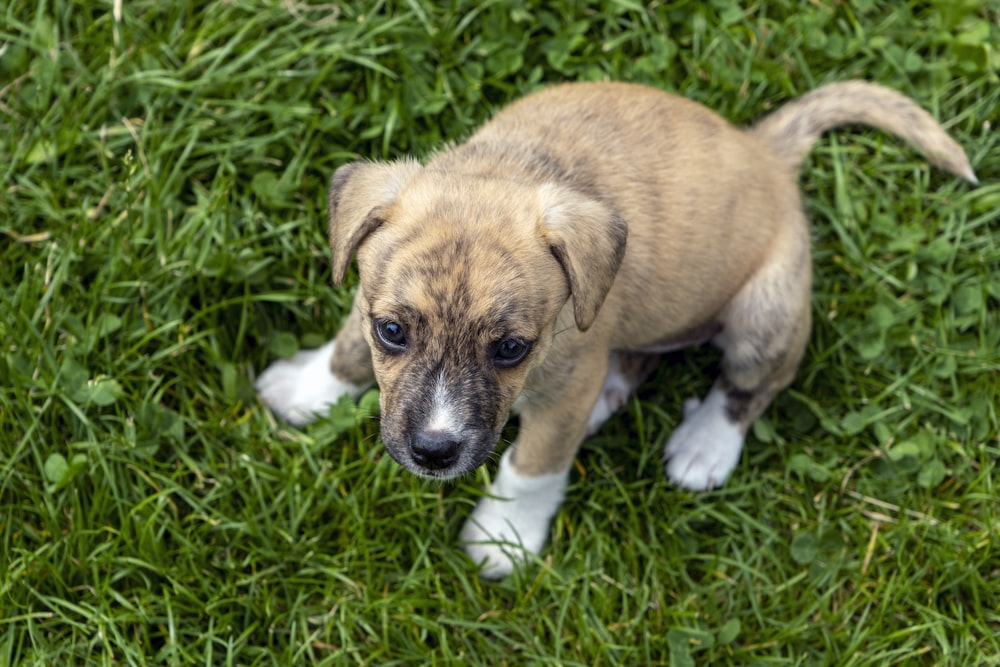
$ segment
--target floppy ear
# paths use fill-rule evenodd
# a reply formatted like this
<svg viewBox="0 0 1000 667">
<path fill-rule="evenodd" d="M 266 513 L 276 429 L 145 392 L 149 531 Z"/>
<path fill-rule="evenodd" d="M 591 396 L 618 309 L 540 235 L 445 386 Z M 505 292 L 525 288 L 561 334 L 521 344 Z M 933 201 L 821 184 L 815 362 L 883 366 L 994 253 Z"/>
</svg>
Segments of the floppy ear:
<svg viewBox="0 0 1000 667">
<path fill-rule="evenodd" d="M 627 224 L 613 209 L 602 203 L 571 190 L 548 184 L 539 189 L 542 210 L 544 233 L 552 252 L 560 263 L 567 278 L 573 302 L 574 316 L 578 329 L 584 331 L 592 325 L 603 302 L 612 285 L 625 253 L 627 230 Z"/>
<path fill-rule="evenodd" d="M 353 253 L 366 237 L 384 222 L 383 212 L 396 199 L 403 188 L 422 167 L 415 161 L 406 160 L 388 163 L 356 162 L 344 165 L 337 169 L 332 178 L 328 199 L 328 228 L 332 259 L 332 274 L 334 283 L 339 285 L 344 279 Z"/>
</svg>

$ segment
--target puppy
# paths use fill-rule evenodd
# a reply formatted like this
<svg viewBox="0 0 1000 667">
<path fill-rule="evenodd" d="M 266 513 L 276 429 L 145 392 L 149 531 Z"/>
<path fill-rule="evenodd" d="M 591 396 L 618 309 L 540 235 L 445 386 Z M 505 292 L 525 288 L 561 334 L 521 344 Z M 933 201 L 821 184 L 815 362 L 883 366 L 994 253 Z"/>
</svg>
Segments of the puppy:
<svg viewBox="0 0 1000 667">
<path fill-rule="evenodd" d="M 350 163 L 335 171 L 328 195 L 333 282 L 340 285 L 356 253 L 359 279 L 354 305 L 337 337 L 323 348 L 272 364 L 256 382 L 261 397 L 276 413 L 298 426 L 310 421 L 345 394 L 355 397 L 376 381 L 380 389 L 382 441 L 392 458 L 417 475 L 442 480 L 470 473 L 490 457 L 511 411 L 520 414 L 520 435 L 503 454 L 492 486 L 465 524 L 461 538 L 486 577 L 502 577 L 545 544 L 550 521 L 562 501 L 572 461 L 582 440 L 623 404 L 663 352 L 711 341 L 723 351 L 721 373 L 704 399 L 690 399 L 664 451 L 667 477 L 683 487 L 701 491 L 722 485 L 737 464 L 747 430 L 780 389 L 792 382 L 810 331 L 810 233 L 796 183 L 801 164 L 820 133 L 853 122 L 881 128 L 914 144 L 938 167 L 977 183 L 966 156 L 932 117 L 905 96 L 869 83 L 855 81 L 827 85 L 789 104 L 744 132 L 696 103 L 651 88 L 623 83 L 566 83 L 526 97 L 503 110 L 464 143 L 443 150 L 427 162 Z"/>
</svg>

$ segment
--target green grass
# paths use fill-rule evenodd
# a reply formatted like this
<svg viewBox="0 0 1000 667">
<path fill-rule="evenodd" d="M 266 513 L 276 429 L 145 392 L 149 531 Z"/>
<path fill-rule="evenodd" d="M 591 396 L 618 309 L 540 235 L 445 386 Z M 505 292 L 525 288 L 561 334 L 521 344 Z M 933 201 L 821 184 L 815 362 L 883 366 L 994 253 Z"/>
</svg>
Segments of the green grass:
<svg viewBox="0 0 1000 667">
<path fill-rule="evenodd" d="M 553 665 L 1000 665 L 1000 173 L 1000 5 L 997 1 L 704 3 L 558 0 L 547 4 L 359 0 L 329 5 L 283 2 L 19 2 L 0 12 L 0 665 L 548 664 Z M 334 334 L 351 295 L 331 288 L 324 234 L 325 185 L 335 167 L 358 156 L 426 155 L 443 141 L 463 137 L 504 103 L 547 82 L 608 78 L 640 81 L 682 93 L 743 124 L 821 83 L 855 77 L 872 79 L 910 94 L 943 121 L 968 152 L 983 184 L 976 189 L 928 168 L 919 155 L 878 132 L 839 131 L 818 145 L 801 176 L 816 237 L 815 331 L 799 377 L 757 424 L 741 464 L 725 489 L 697 496 L 666 483 L 658 453 L 679 417 L 682 397 L 705 391 L 717 356 L 706 350 L 672 356 L 626 410 L 583 447 L 568 495 L 540 561 L 502 583 L 484 583 L 455 541 L 487 475 L 439 488 L 405 474 L 382 452 L 368 406 L 342 405 L 304 432 L 273 421 L 253 396 L 252 377 L 271 360 Z"/>
</svg>

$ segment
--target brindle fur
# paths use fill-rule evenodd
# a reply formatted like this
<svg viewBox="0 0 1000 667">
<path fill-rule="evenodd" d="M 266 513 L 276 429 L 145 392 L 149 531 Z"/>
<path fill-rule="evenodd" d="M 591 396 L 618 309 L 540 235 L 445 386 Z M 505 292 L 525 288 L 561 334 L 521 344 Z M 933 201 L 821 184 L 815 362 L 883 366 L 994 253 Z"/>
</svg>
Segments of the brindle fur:
<svg viewBox="0 0 1000 667">
<path fill-rule="evenodd" d="M 809 336 L 810 238 L 794 177 L 810 145 L 823 130 L 849 122 L 865 122 L 908 138 L 945 169 L 973 179 L 965 156 L 930 117 L 902 95 L 870 84 L 849 82 L 825 87 L 785 107 L 746 133 L 696 103 L 648 88 L 617 83 L 563 85 L 532 95 L 508 107 L 466 142 L 434 157 L 424 168 L 414 162 L 348 164 L 333 176 L 330 198 L 330 233 L 335 281 L 342 280 L 352 253 L 357 250 L 361 289 L 355 311 L 339 335 L 331 369 L 353 383 L 377 379 L 382 390 L 383 441 L 397 461 L 422 473 L 407 454 L 413 428 L 427 412 L 426 384 L 441 377 L 468 393 L 461 409 L 466 435 L 460 462 L 442 477 L 469 472 L 489 456 L 516 397 L 527 394 L 514 461 L 519 473 L 531 476 L 568 467 L 584 434 L 587 409 L 601 389 L 610 350 L 660 350 L 667 343 L 697 342 L 708 336 L 724 350 L 722 387 L 732 399 L 729 414 L 745 431 L 778 391 L 791 382 Z M 372 343 L 370 319 L 392 317 L 407 325 L 413 344 L 404 355 L 387 355 L 376 345 L 373 366 L 360 338 Z M 513 334 L 535 342 L 528 361 L 513 369 L 495 369 L 488 351 L 495 340 Z"/>
<path fill-rule="evenodd" d="M 381 389 L 383 442 L 394 459 L 416 473 L 446 478 L 469 472 L 489 457 L 518 396 L 522 424 L 510 459 L 517 474 L 528 479 L 567 470 L 586 432 L 589 409 L 600 398 L 611 355 L 619 355 L 634 378 L 650 370 L 650 353 L 710 340 L 723 350 L 722 373 L 715 386 L 725 397 L 725 415 L 743 434 L 781 388 L 792 382 L 810 331 L 810 234 L 795 180 L 803 159 L 820 133 L 839 125 L 861 122 L 897 134 L 921 148 L 936 165 L 976 182 L 964 153 L 926 112 L 898 93 L 861 81 L 826 86 L 784 107 L 745 132 L 696 103 L 651 88 L 621 83 L 565 84 L 513 103 L 462 144 L 446 149 L 423 166 L 411 159 L 388 163 L 355 162 L 340 168 L 331 180 L 329 226 L 334 281 L 340 284 L 356 251 L 360 281 L 354 308 L 338 337 L 330 368 L 336 377 L 358 386 L 377 381 Z M 413 442 L 433 407 L 431 392 L 444 385 L 459 397 L 448 413 L 463 438 L 454 464 L 426 469 L 412 455 Z M 383 318 L 407 328 L 407 349 L 390 353 L 374 340 L 373 325 Z M 513 368 L 498 367 L 493 358 L 497 342 L 509 338 L 532 342 L 531 354 Z"/>
</svg>

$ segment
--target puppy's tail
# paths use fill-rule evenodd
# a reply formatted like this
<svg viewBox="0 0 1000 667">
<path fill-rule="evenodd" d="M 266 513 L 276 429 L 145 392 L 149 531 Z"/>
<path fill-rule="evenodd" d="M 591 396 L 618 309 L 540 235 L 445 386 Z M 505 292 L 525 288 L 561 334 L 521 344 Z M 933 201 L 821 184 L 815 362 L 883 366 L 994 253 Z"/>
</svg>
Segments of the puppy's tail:
<svg viewBox="0 0 1000 667">
<path fill-rule="evenodd" d="M 826 131 L 843 125 L 858 124 L 872 126 L 900 137 L 920 149 L 931 163 L 974 184 L 978 184 L 978 180 L 962 148 L 952 140 L 934 118 L 906 96 L 884 87 L 863 81 L 847 81 L 824 86 L 797 99 L 764 118 L 751 128 L 751 132 L 768 144 L 789 166 L 798 171 L 815 141 Z"/>
</svg>

